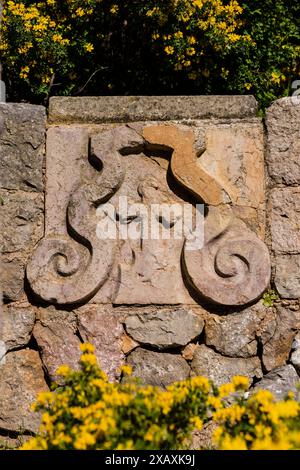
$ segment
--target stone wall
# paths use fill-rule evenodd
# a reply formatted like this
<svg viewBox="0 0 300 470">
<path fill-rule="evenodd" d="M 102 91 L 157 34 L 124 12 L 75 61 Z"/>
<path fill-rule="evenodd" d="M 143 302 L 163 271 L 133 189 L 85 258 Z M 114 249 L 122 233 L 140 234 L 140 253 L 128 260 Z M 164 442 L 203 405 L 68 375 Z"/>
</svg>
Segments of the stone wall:
<svg viewBox="0 0 300 470">
<path fill-rule="evenodd" d="M 13 442 L 19 434 L 27 435 L 37 430 L 38 418 L 30 412 L 30 405 L 39 391 L 48 389 L 61 363 L 76 367 L 82 340 L 92 342 L 102 366 L 111 380 L 119 380 L 119 367 L 126 362 L 133 366 L 133 373 L 145 382 L 162 386 L 190 375 L 206 375 L 219 384 L 228 381 L 232 375 L 247 375 L 254 387 L 270 388 L 279 398 L 289 389 L 295 390 L 300 375 L 300 230 L 298 219 L 300 208 L 300 106 L 291 99 L 277 100 L 268 111 L 265 125 L 257 115 L 257 105 L 253 97 L 139 97 L 51 98 L 48 119 L 44 107 L 22 104 L 0 104 L 0 203 L 3 307 L 0 325 L 1 340 L 6 352 L 0 366 L 0 436 Z M 130 204 L 175 204 L 193 207 L 200 202 L 206 203 L 204 247 L 190 251 L 185 239 L 101 239 L 96 231 L 99 215 L 97 207 L 108 202 L 117 210 L 119 219 L 135 233 L 141 227 L 137 212 L 124 219 L 118 203 L 120 196 L 127 197 Z M 275 286 L 281 296 L 270 306 L 261 300 L 264 292 Z M 172 214 L 159 213 L 157 221 L 171 229 L 178 221 Z"/>
</svg>

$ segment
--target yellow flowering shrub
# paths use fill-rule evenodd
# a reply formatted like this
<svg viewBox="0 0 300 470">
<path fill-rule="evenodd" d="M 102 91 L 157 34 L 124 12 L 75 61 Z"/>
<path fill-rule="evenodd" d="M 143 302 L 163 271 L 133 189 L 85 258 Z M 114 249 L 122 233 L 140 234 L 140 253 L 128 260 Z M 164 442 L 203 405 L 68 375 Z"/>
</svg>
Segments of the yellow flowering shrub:
<svg viewBox="0 0 300 470">
<path fill-rule="evenodd" d="M 74 371 L 67 365 L 62 365 L 57 372 L 64 380 L 64 386 L 56 386 L 55 390 L 40 394 L 33 406 L 34 411 L 41 412 L 41 423 L 38 435 L 22 445 L 21 450 L 163 450 L 182 449 L 188 446 L 192 431 L 196 429 L 201 430 L 204 424 L 213 419 L 220 425 L 214 436 L 216 445 L 221 449 L 233 449 L 300 448 L 300 405 L 291 395 L 284 401 L 275 403 L 273 395 L 266 391 L 258 391 L 247 400 L 244 395 L 250 384 L 248 378 L 236 376 L 230 383 L 217 387 L 205 377 L 194 377 L 170 385 L 164 390 L 158 387 L 140 384 L 138 380 L 131 377 L 131 368 L 127 365 L 122 366 L 123 383 L 109 383 L 105 374 L 98 365 L 93 346 L 87 343 L 81 346 L 80 370 Z"/>
<path fill-rule="evenodd" d="M 263 105 L 268 104 L 272 99 L 291 92 L 293 80 L 299 79 L 300 36 L 299 29 L 300 3 L 290 0 L 171 0 L 47 0 L 43 2 L 36 0 L 4 0 L 3 18 L 0 37 L 0 59 L 4 68 L 4 75 L 10 100 L 28 100 L 40 102 L 51 94 L 169 94 L 254 93 Z"/>
<path fill-rule="evenodd" d="M 219 449 L 226 450 L 289 450 L 300 449 L 300 403 L 294 399 L 293 394 L 289 394 L 284 401 L 275 401 L 274 397 L 270 391 L 264 390 L 258 390 L 247 399 L 241 397 L 237 398 L 230 407 L 217 410 L 214 414 L 214 420 L 220 425 L 215 432 L 214 438 L 215 442 Z"/>
<path fill-rule="evenodd" d="M 207 403 L 208 396 L 218 395 L 217 389 L 205 378 L 194 378 L 171 385 L 165 390 L 151 386 L 142 386 L 130 377 L 131 367 L 124 365 L 121 372 L 126 379 L 123 383 L 109 383 L 105 374 L 99 367 L 91 345 L 83 344 L 79 371 L 73 371 L 65 364 L 56 371 L 64 378 L 65 385 L 51 392 L 41 393 L 33 407 L 35 411 L 42 412 L 40 432 L 38 436 L 25 443 L 22 449 L 129 449 L 163 449 L 182 448 L 191 431 L 196 428 L 200 429 L 203 423 L 207 421 L 209 412 L 214 412 L 215 406 Z"/>
</svg>

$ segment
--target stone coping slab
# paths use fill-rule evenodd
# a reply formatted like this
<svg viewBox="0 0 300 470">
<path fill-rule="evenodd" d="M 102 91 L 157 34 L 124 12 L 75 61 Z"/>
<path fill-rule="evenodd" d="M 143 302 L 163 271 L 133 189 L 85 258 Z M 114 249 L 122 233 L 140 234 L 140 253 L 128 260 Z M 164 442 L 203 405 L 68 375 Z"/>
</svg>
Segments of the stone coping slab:
<svg viewBox="0 0 300 470">
<path fill-rule="evenodd" d="M 226 119 L 252 117 L 256 116 L 258 108 L 257 102 L 253 96 L 222 96 L 215 95 L 211 96 L 119 96 L 85 97 L 51 97 L 49 108 L 49 123 L 90 123 L 95 124 L 107 122 L 127 122 L 153 120 L 162 121 L 189 119 L 205 119 L 209 118 Z"/>
</svg>

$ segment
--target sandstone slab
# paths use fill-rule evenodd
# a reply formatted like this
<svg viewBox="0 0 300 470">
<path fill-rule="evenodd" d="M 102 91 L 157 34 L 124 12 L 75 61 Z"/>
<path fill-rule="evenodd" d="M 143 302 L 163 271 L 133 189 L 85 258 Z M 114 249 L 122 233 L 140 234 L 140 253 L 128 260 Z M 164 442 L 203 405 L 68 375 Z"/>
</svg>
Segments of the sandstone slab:
<svg viewBox="0 0 300 470">
<path fill-rule="evenodd" d="M 74 369 L 78 369 L 78 361 L 80 357 L 80 340 L 76 334 L 76 316 L 71 312 L 57 311 L 51 307 L 47 309 L 40 309 L 38 313 L 37 321 L 34 328 L 33 333 L 35 339 L 40 349 L 42 361 L 50 380 L 62 383 L 63 379 L 57 376 L 56 371 L 60 365 L 68 365 Z"/>
<path fill-rule="evenodd" d="M 223 356 L 204 345 L 199 345 L 195 353 L 191 364 L 192 376 L 204 376 L 209 378 L 218 386 L 224 383 L 230 382 L 233 376 L 240 375 L 248 377 L 251 380 L 262 377 L 262 372 L 259 357 L 245 358 L 232 358 Z"/>
<path fill-rule="evenodd" d="M 276 188 L 271 191 L 269 205 L 270 223 L 272 242 L 272 247 L 276 254 L 296 254 L 300 253 L 300 187 L 290 187 L 288 188 Z"/>
<path fill-rule="evenodd" d="M 37 413 L 33 413 L 30 409 L 31 404 L 36 400 L 38 393 L 48 391 L 48 388 L 44 378 L 44 374 L 41 361 L 38 352 L 28 349 L 18 351 L 10 352 L 6 355 L 6 360 L 4 364 L 0 366 L 0 428 L 20 432 L 28 431 L 32 432 L 36 432 L 39 426 L 40 417 Z"/>
<path fill-rule="evenodd" d="M 186 379 L 189 375 L 190 369 L 187 363 L 180 355 L 150 351 L 142 348 L 138 348 L 129 355 L 127 361 L 133 370 L 133 376 L 141 379 L 142 383 L 147 384 L 164 387 L 174 382 Z"/>
<path fill-rule="evenodd" d="M 287 299 L 300 299 L 300 255 L 276 255 L 275 272 L 275 277 L 274 282 L 277 290 L 281 297 Z"/>
<path fill-rule="evenodd" d="M 120 377 L 120 368 L 124 361 L 124 354 L 122 351 L 122 339 L 124 331 L 122 324 L 118 315 L 113 313 L 111 309 L 107 306 L 95 305 L 91 305 L 77 309 L 78 327 L 81 336 L 85 342 L 92 343 L 95 347 L 95 351 L 101 368 L 105 371 L 108 376 L 109 380 L 114 381 Z"/>
<path fill-rule="evenodd" d="M 27 104 L 0 103 L 0 116 L 3 122 L 3 132 L 0 139 L 0 163 L 1 169 L 0 184 L 0 188 L 11 189 L 17 189 L 29 192 L 43 192 L 43 171 L 45 138 L 46 112 L 45 107 Z"/>
<path fill-rule="evenodd" d="M 270 337 L 270 332 L 267 332 L 268 339 L 266 339 L 262 333 L 263 351 L 262 359 L 264 367 L 267 371 L 271 371 L 271 370 L 281 366 L 284 366 L 290 355 L 292 344 L 297 332 L 300 328 L 300 310 L 293 310 L 277 305 L 276 308 L 276 315 L 275 319 L 276 325 L 274 332 Z"/>
<path fill-rule="evenodd" d="M 259 389 L 268 390 L 273 393 L 276 399 L 280 400 L 284 399 L 288 392 L 291 391 L 297 394 L 297 385 L 299 385 L 299 377 L 296 372 L 292 365 L 287 365 L 282 367 L 281 367 L 274 370 L 265 375 L 261 381 L 255 385 L 254 390 Z"/>
<path fill-rule="evenodd" d="M 242 118 L 255 116 L 257 111 L 257 102 L 253 96 L 225 96 L 149 96 L 145 97 L 141 96 L 117 96 L 95 97 L 52 97 L 50 101 L 49 116 L 50 122 L 79 122 L 92 123 L 115 122 L 156 121 L 162 121 L 186 119 L 221 118 Z"/>
<path fill-rule="evenodd" d="M 125 326 L 128 333 L 133 339 L 139 343 L 163 349 L 174 348 L 183 346 L 192 341 L 201 334 L 204 326 L 204 322 L 202 318 L 192 311 L 185 308 L 170 310 L 162 310 L 148 314 L 147 313 L 128 316 L 125 322 Z"/>
<path fill-rule="evenodd" d="M 300 184 L 300 132 L 299 128 L 300 112 L 299 98 L 295 97 L 288 97 L 277 100 L 273 103 L 267 112 L 266 122 L 268 134 L 268 147 L 267 160 L 270 177 L 277 184 L 293 185 Z"/>
</svg>

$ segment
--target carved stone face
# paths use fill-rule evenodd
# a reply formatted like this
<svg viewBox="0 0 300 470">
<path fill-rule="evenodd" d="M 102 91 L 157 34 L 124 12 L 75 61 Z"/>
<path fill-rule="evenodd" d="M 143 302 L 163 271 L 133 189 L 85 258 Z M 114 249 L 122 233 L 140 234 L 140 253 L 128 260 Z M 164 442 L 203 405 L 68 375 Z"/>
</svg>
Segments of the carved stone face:
<svg viewBox="0 0 300 470">
<path fill-rule="evenodd" d="M 244 213 L 243 220 L 251 219 L 251 210 L 255 209 L 254 219 L 259 219 L 263 182 L 263 172 L 261 184 L 255 180 L 258 191 L 254 192 L 249 181 L 237 182 L 232 190 L 232 180 L 226 181 L 226 171 L 234 180 L 237 166 L 252 165 L 246 129 L 222 129 L 223 139 L 227 146 L 224 150 L 224 159 L 212 152 L 222 150 L 220 141 L 212 139 L 214 129 L 203 129 L 171 125 L 155 125 L 146 127 L 121 126 L 103 130 L 71 127 L 57 127 L 50 129 L 48 136 L 46 209 L 46 234 L 28 266 L 27 275 L 32 288 L 39 296 L 51 303 L 68 304 L 85 302 L 94 296 L 98 303 L 129 304 L 190 304 L 201 299 L 223 305 L 244 305 L 257 299 L 268 285 L 270 274 L 269 254 L 265 245 L 238 215 Z M 185 239 L 144 239 L 137 237 L 127 240 L 101 239 L 96 235 L 97 208 L 108 201 L 119 213 L 118 200 L 125 195 L 129 204 L 143 203 L 147 209 L 154 204 L 184 204 L 183 197 L 191 204 L 202 201 L 209 207 L 204 226 L 204 247 L 194 251 L 187 250 Z M 138 231 L 140 222 L 135 213 L 126 222 L 132 230 Z M 174 220 L 162 220 L 160 222 L 174 225 Z"/>
</svg>

